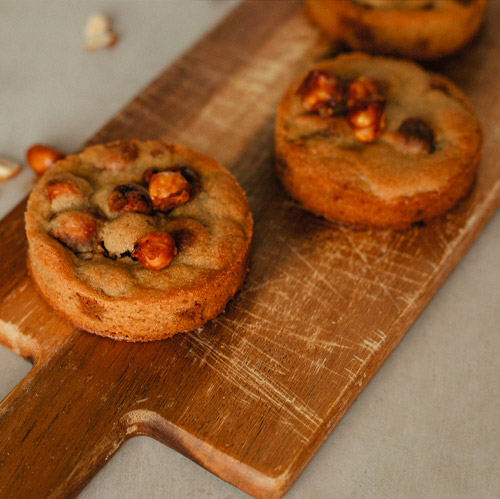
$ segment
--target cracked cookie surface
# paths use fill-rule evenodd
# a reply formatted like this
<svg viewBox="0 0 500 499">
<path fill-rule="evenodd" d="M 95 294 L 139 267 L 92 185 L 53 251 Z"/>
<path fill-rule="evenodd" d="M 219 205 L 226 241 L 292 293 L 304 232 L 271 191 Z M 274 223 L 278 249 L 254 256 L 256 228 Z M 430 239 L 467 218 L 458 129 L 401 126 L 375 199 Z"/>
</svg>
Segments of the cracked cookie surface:
<svg viewBox="0 0 500 499">
<path fill-rule="evenodd" d="M 54 309 L 80 327 L 98 334 L 128 341 L 144 341 L 166 338 L 178 332 L 193 330 L 219 314 L 241 286 L 247 271 L 252 231 L 252 221 L 245 195 L 232 176 L 215 161 L 183 147 L 158 141 L 119 141 L 93 146 L 78 154 L 60 160 L 38 182 L 29 199 L 26 215 L 26 229 L 29 245 L 28 261 L 32 277 L 42 295 Z"/>
</svg>

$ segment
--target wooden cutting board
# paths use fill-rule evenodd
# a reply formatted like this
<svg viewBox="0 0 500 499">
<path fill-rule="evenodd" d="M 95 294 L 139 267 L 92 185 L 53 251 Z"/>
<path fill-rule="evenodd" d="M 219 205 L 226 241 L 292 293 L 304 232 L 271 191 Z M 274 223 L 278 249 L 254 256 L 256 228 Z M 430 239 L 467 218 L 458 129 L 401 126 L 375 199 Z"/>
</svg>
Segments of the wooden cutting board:
<svg viewBox="0 0 500 499">
<path fill-rule="evenodd" d="M 239 488 L 258 497 L 279 497 L 287 490 L 471 244 L 500 201 L 500 170 L 497 150 L 500 144 L 500 106 L 498 96 L 500 37 L 494 29 L 500 25 L 500 3 L 490 1 L 487 26 L 476 41 L 460 55 L 432 68 L 450 76 L 470 97 L 482 121 L 485 137 L 484 152 L 476 185 L 470 196 L 446 217 L 404 232 L 355 230 L 329 223 L 305 212 L 285 195 L 273 173 L 272 135 L 275 107 L 287 83 L 320 57 L 326 57 L 332 49 L 303 16 L 300 1 L 244 2 L 218 27 L 170 67 L 87 143 L 124 138 L 157 138 L 182 143 L 217 159 L 233 172 L 247 193 L 255 223 L 252 267 L 244 290 L 228 305 L 225 313 L 199 331 L 148 344 L 127 344 L 100 338 L 75 329 L 57 315 L 39 298 L 27 274 L 22 202 L 0 223 L 0 343 L 35 363 L 33 369 L 0 405 L 0 495 L 12 497 L 66 496 L 78 493 L 129 437 L 144 434 L 162 441 Z"/>
</svg>

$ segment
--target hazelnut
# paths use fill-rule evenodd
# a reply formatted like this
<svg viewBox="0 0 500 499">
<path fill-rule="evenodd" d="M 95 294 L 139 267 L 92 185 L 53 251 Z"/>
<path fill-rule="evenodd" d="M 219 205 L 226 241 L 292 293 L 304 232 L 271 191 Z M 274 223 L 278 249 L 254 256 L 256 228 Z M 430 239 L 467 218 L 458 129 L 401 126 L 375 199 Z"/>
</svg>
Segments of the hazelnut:
<svg viewBox="0 0 500 499">
<path fill-rule="evenodd" d="M 94 13 L 88 17 L 84 30 L 84 48 L 89 51 L 112 47 L 117 42 L 118 38 L 117 34 L 113 31 L 109 17 L 102 13 Z"/>
<path fill-rule="evenodd" d="M 155 209 L 163 211 L 167 211 L 187 202 L 190 196 L 190 186 L 188 182 L 181 173 L 173 171 L 163 171 L 152 175 L 149 184 L 149 194 L 152 200 Z"/>
<path fill-rule="evenodd" d="M 117 185 L 110 193 L 108 197 L 108 207 L 113 212 L 131 212 L 144 213 L 148 214 L 152 212 L 152 204 L 148 193 L 144 187 L 134 183 Z"/>
<path fill-rule="evenodd" d="M 322 116 L 331 116 L 339 113 L 343 111 L 344 91 L 344 85 L 341 79 L 330 72 L 319 70 L 311 70 L 297 90 L 297 94 L 301 97 L 303 105 L 306 110 L 316 112 Z"/>
<path fill-rule="evenodd" d="M 357 139 L 363 143 L 369 143 L 375 141 L 380 135 L 385 127 L 385 103 L 381 103 L 377 101 L 370 103 L 364 103 L 350 109 L 347 115 L 347 119 L 352 128 Z"/>
<path fill-rule="evenodd" d="M 347 92 L 347 104 L 348 108 L 357 107 L 361 102 L 372 101 L 383 101 L 384 99 L 381 93 L 377 82 L 371 78 L 364 76 L 360 76 L 356 78 L 349 84 Z"/>
<path fill-rule="evenodd" d="M 142 266 L 151 270 L 160 270 L 171 264 L 177 252 L 174 240 L 168 233 L 161 231 L 154 231 L 140 238 L 136 243 L 133 251 L 131 254 L 132 258 L 136 258 Z"/>
<path fill-rule="evenodd" d="M 380 135 L 385 127 L 385 100 L 376 81 L 371 78 L 363 76 L 359 76 L 350 83 L 347 90 L 347 106 L 348 108 L 347 119 L 352 128 L 357 139 L 363 143 L 369 143 L 375 141 Z"/>
<path fill-rule="evenodd" d="M 422 153 L 428 153 L 432 152 L 434 145 L 434 133 L 433 131 L 426 121 L 420 118 L 408 118 L 403 121 L 397 130 L 392 136 L 393 141 L 401 149 L 407 152 L 415 154 Z"/>
<path fill-rule="evenodd" d="M 46 183 L 45 188 L 45 194 L 51 203 L 56 197 L 62 196 L 66 196 L 77 197 L 82 195 L 80 188 L 73 181 L 66 179 L 53 179 Z"/>
<path fill-rule="evenodd" d="M 60 159 L 64 157 L 63 153 L 49 146 L 41 144 L 35 144 L 29 148 L 26 154 L 26 161 L 36 174 L 41 175 L 55 163 Z"/>
<path fill-rule="evenodd" d="M 51 228 L 48 233 L 74 251 L 79 252 L 89 252 L 96 248 L 97 240 L 97 221 L 89 212 L 75 211 L 70 211 L 59 214 L 51 222 Z"/>
<path fill-rule="evenodd" d="M 0 181 L 6 180 L 15 176 L 20 172 L 21 166 L 16 162 L 8 158 L 0 157 Z"/>
</svg>

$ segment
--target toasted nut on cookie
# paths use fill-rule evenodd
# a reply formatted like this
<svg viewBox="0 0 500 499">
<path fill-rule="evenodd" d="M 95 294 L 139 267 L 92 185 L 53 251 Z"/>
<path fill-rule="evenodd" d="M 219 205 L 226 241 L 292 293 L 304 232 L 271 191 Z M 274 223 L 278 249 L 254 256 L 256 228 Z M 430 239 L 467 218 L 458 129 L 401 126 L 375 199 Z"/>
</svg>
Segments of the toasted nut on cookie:
<svg viewBox="0 0 500 499">
<path fill-rule="evenodd" d="M 355 136 L 360 142 L 367 143 L 375 141 L 381 134 L 385 126 L 385 104 L 377 101 L 368 104 L 364 103 L 359 106 L 351 108 L 347 115 L 347 119 L 353 129 Z"/>
<path fill-rule="evenodd" d="M 57 197 L 62 196 L 60 195 L 75 197 L 83 195 L 80 189 L 73 181 L 65 179 L 57 180 L 59 179 L 53 179 L 46 183 L 45 188 L 45 193 L 47 197 L 51 202 Z"/>
<path fill-rule="evenodd" d="M 306 77 L 298 89 L 297 93 L 301 98 L 305 109 L 317 112 L 322 116 L 330 116 L 337 114 L 343 110 L 344 90 L 344 86 L 342 80 L 333 74 L 325 71 L 317 70 L 312 70 Z"/>
<path fill-rule="evenodd" d="M 163 211 L 167 211 L 188 201 L 190 196 L 190 186 L 188 182 L 181 173 L 172 171 L 164 171 L 152 175 L 149 184 L 149 194 L 152 200 L 155 209 Z"/>
<path fill-rule="evenodd" d="M 73 211 L 62 213 L 54 218 L 51 223 L 52 227 L 49 231 L 49 234 L 60 241 L 71 249 L 77 252 L 87 252 L 92 250 L 96 247 L 97 225 L 97 220 L 88 212 Z"/>
<path fill-rule="evenodd" d="M 19 173 L 21 169 L 21 167 L 19 164 L 8 158 L 0 157 L 0 181 L 3 181 L 13 177 Z"/>
<path fill-rule="evenodd" d="M 49 146 L 40 144 L 35 144 L 29 148 L 26 154 L 26 161 L 36 174 L 41 175 L 55 163 L 60 159 L 64 157 L 63 153 Z"/>
<path fill-rule="evenodd" d="M 151 270 L 160 270 L 171 264 L 177 252 L 174 240 L 168 233 L 161 231 L 155 231 L 144 236 L 137 241 L 131 256 L 137 259 L 142 266 Z"/>
<path fill-rule="evenodd" d="M 378 85 L 373 79 L 363 76 L 359 76 L 350 83 L 347 92 L 347 104 L 348 110 L 347 119 L 354 131 L 356 138 L 363 143 L 369 143 L 375 141 L 380 135 L 385 127 L 385 100 L 380 90 Z"/>
<path fill-rule="evenodd" d="M 122 184 L 115 187 L 108 197 L 108 207 L 113 212 L 127 212 L 148 213 L 152 213 L 152 204 L 148 193 L 144 187 L 134 183 L 130 183 L 128 184 Z"/>
<path fill-rule="evenodd" d="M 433 131 L 426 121 L 420 118 L 408 118 L 401 123 L 396 133 L 392 134 L 393 141 L 398 144 L 400 149 L 410 153 L 429 153 L 432 151 L 434 143 L 434 133 Z"/>
<path fill-rule="evenodd" d="M 361 102 L 374 101 L 383 101 L 384 98 L 380 91 L 379 87 L 376 81 L 371 78 L 363 76 L 360 76 L 356 78 L 349 84 L 347 92 L 347 106 L 350 108 L 360 105 Z"/>
</svg>

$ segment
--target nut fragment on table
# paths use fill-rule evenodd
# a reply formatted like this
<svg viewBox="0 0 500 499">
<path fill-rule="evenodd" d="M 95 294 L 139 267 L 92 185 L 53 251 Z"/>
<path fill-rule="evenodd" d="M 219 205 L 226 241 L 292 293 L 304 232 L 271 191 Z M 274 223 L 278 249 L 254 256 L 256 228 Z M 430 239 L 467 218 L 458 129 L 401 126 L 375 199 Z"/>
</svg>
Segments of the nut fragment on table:
<svg viewBox="0 0 500 499">
<path fill-rule="evenodd" d="M 8 158 L 4 157 L 0 157 L 0 181 L 6 180 L 15 176 L 20 172 L 21 168 L 20 164 Z"/>
<path fill-rule="evenodd" d="M 92 51 L 112 47 L 118 40 L 118 35 L 113 31 L 110 18 L 105 14 L 97 12 L 90 15 L 86 22 L 84 30 L 84 48 L 88 51 Z"/>
</svg>

